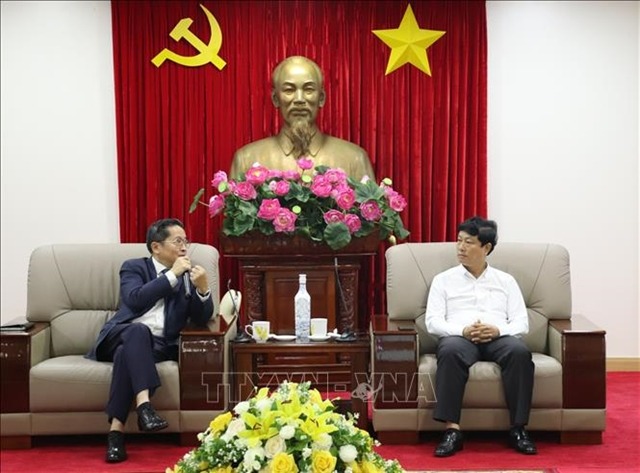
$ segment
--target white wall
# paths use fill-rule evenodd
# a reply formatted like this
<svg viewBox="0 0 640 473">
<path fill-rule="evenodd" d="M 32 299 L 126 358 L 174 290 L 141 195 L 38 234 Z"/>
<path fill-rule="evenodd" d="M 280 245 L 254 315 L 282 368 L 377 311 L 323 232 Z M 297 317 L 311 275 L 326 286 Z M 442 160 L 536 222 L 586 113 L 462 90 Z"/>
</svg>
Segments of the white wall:
<svg viewBox="0 0 640 473">
<path fill-rule="evenodd" d="M 566 245 L 571 253 L 575 312 L 583 313 L 608 330 L 608 355 L 614 357 L 640 357 L 638 334 L 639 199 L 638 138 L 639 27 L 640 17 L 638 2 L 487 2 L 489 42 L 489 215 L 500 223 L 502 241 L 551 241 Z M 118 242 L 118 218 L 110 4 L 99 2 L 2 2 L 1 20 L 2 194 L 2 322 L 25 313 L 27 259 L 34 246 L 54 242 Z"/>
<path fill-rule="evenodd" d="M 500 223 L 502 240 L 552 242 L 566 245 L 571 255 L 574 312 L 582 313 L 607 330 L 608 356 L 625 357 L 639 355 L 638 329 L 639 307 L 638 296 L 639 152 L 638 141 L 639 83 L 638 64 L 639 4 L 634 2 L 517 2 L 491 1 L 487 3 L 489 42 L 489 124 L 489 213 Z"/>
<path fill-rule="evenodd" d="M 35 247 L 48 243 L 119 242 L 113 78 L 110 2 L 5 2 L 1 4 L 1 185 L 1 318 L 3 322 L 25 314 L 28 257 Z"/>
</svg>

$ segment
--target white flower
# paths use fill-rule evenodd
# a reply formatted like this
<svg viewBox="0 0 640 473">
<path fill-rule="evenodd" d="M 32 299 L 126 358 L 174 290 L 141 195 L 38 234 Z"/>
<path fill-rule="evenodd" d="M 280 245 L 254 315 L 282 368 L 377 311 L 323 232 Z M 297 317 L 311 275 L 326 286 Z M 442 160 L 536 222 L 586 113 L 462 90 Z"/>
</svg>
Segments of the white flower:
<svg viewBox="0 0 640 473">
<path fill-rule="evenodd" d="M 339 457 L 344 463 L 348 463 L 353 462 L 356 458 L 358 453 L 356 447 L 352 445 L 348 444 L 340 447 L 339 452 Z"/>
<path fill-rule="evenodd" d="M 255 448 L 251 448 L 246 451 L 244 455 L 244 459 L 243 464 L 246 470 L 261 470 L 260 460 L 264 459 L 265 455 L 264 449 L 261 447 L 257 447 Z"/>
<path fill-rule="evenodd" d="M 319 437 L 313 444 L 313 448 L 317 450 L 329 450 L 332 445 L 333 441 L 333 440 L 330 434 L 326 433 L 322 433 Z"/>
<path fill-rule="evenodd" d="M 256 407 L 262 412 L 266 411 L 271 409 L 272 405 L 272 400 L 267 398 L 259 399 L 256 403 Z"/>
<path fill-rule="evenodd" d="M 267 458 L 273 458 L 277 454 L 285 451 L 286 447 L 285 441 L 279 434 L 268 439 L 265 444 L 264 448 Z"/>
<path fill-rule="evenodd" d="M 197 438 L 199 442 L 203 442 L 202 441 L 204 438 L 204 432 L 203 434 L 202 432 L 197 434 Z"/>
<path fill-rule="evenodd" d="M 237 434 L 245 429 L 245 421 L 239 418 L 236 418 L 229 423 L 225 432 L 221 437 L 222 440 L 228 441 L 237 436 Z"/>
<path fill-rule="evenodd" d="M 243 438 L 237 438 L 233 440 L 233 444 L 239 449 L 243 449 L 248 448 L 248 440 Z"/>
<path fill-rule="evenodd" d="M 295 433 L 295 429 L 294 427 L 289 425 L 285 425 L 280 429 L 279 433 L 279 437 L 280 437 L 284 440 L 292 439 Z"/>
<path fill-rule="evenodd" d="M 234 412 L 239 415 L 248 411 L 250 407 L 250 403 L 247 401 L 242 401 L 237 404 L 234 408 Z"/>
<path fill-rule="evenodd" d="M 312 449 L 308 447 L 304 447 L 306 448 L 303 448 L 302 453 L 303 458 L 308 458 L 310 457 L 312 453 Z"/>
</svg>

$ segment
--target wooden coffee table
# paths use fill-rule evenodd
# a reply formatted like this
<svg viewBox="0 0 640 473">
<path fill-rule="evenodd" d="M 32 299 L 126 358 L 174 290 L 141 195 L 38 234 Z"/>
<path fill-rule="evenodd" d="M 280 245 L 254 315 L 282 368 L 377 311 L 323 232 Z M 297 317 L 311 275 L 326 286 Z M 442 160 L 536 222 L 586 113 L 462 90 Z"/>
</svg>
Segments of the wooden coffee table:
<svg viewBox="0 0 640 473">
<path fill-rule="evenodd" d="M 360 335 L 355 341 L 339 342 L 332 339 L 327 341 L 303 343 L 275 341 L 264 342 L 231 343 L 233 365 L 232 372 L 232 406 L 247 399 L 255 394 L 255 388 L 268 387 L 273 388 L 285 380 L 294 382 L 311 381 L 311 386 L 323 393 L 329 392 L 345 399 L 335 402 L 339 407 L 358 415 L 357 427 L 367 430 L 369 426 L 367 396 L 371 383 L 369 374 L 370 344 L 369 335 Z"/>
</svg>

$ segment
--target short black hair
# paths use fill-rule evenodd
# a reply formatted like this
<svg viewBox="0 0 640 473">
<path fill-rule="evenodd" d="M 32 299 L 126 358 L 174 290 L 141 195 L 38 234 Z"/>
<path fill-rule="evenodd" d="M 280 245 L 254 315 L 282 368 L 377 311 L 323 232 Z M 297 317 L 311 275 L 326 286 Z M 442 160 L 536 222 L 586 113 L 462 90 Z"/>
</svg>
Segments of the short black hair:
<svg viewBox="0 0 640 473">
<path fill-rule="evenodd" d="M 169 227 L 178 226 L 184 229 L 184 225 L 180 220 L 173 218 L 167 218 L 158 220 L 151 224 L 147 231 L 146 238 L 146 245 L 149 253 L 153 253 L 151 245 L 154 242 L 161 242 L 165 240 L 169 237 Z"/>
<path fill-rule="evenodd" d="M 498 239 L 497 230 L 497 223 L 494 221 L 485 219 L 479 216 L 474 216 L 464 221 L 458 225 L 458 232 L 463 231 L 472 236 L 476 236 L 480 242 L 482 247 L 489 243 L 491 244 L 491 248 L 488 254 L 492 252 L 497 244 Z"/>
</svg>

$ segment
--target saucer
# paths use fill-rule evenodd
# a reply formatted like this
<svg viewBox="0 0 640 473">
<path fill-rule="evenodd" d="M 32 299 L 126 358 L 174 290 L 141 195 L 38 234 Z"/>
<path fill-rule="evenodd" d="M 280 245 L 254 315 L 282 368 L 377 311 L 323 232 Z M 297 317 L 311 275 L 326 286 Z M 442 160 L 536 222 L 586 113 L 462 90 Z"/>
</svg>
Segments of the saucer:
<svg viewBox="0 0 640 473">
<path fill-rule="evenodd" d="M 295 335 L 281 335 L 271 334 L 270 337 L 277 341 L 293 341 L 297 338 L 296 337 Z"/>
<path fill-rule="evenodd" d="M 330 339 L 332 335 L 328 334 L 324 334 L 326 335 L 310 335 L 309 338 L 310 341 L 326 341 Z"/>
</svg>

